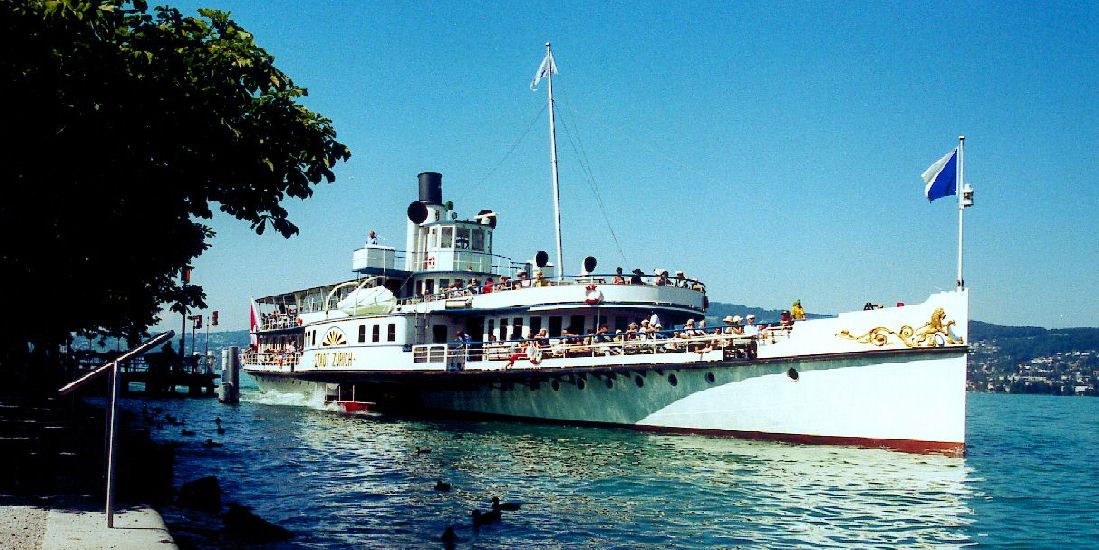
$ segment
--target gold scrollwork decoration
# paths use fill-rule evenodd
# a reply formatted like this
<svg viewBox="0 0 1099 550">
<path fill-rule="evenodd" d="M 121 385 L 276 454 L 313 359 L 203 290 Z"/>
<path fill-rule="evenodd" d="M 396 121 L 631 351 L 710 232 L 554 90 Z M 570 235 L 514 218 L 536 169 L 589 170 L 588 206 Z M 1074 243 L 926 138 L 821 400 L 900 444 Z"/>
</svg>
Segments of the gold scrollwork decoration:
<svg viewBox="0 0 1099 550">
<path fill-rule="evenodd" d="M 881 347 L 889 343 L 891 334 L 908 348 L 927 347 L 935 347 L 948 344 L 964 344 L 963 339 L 953 334 L 950 328 L 956 324 L 953 320 L 947 321 L 944 309 L 940 307 L 935 309 L 929 321 L 916 330 L 908 325 L 901 326 L 899 330 L 895 331 L 883 326 L 876 327 L 859 336 L 853 336 L 847 328 L 842 330 L 835 336 Z"/>
</svg>

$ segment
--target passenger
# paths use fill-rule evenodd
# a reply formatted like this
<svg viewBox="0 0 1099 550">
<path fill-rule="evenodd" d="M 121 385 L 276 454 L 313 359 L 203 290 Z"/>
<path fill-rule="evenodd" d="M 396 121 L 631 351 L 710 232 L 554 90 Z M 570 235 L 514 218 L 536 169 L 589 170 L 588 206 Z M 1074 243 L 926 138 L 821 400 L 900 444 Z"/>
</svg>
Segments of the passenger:
<svg viewBox="0 0 1099 550">
<path fill-rule="evenodd" d="M 742 319 L 739 315 L 735 315 L 733 318 L 732 328 L 731 333 L 735 335 L 744 335 L 744 329 L 742 325 Z"/>
<path fill-rule="evenodd" d="M 635 268 L 631 273 L 632 273 L 629 284 L 634 285 L 643 285 L 644 283 L 642 278 L 643 272 L 639 268 Z"/>
<path fill-rule="evenodd" d="M 475 279 L 470 279 L 469 283 L 466 290 L 471 294 L 479 294 L 481 286 L 480 285 L 479 280 Z"/>
<path fill-rule="evenodd" d="M 540 270 L 536 270 L 535 275 L 534 286 L 539 287 L 543 287 L 548 286 L 548 281 L 545 280 L 543 272 Z"/>
<path fill-rule="evenodd" d="M 540 347 L 549 347 L 549 340 L 548 331 L 546 328 L 542 328 L 534 337 Z"/>
<path fill-rule="evenodd" d="M 734 334 L 733 330 L 735 321 L 735 317 L 731 316 L 725 316 L 722 320 L 724 326 L 722 330 L 724 334 Z"/>
<path fill-rule="evenodd" d="M 638 339 L 638 331 L 639 325 L 636 323 L 630 323 L 625 334 L 625 341 L 632 341 Z"/>
<path fill-rule="evenodd" d="M 608 334 L 609 330 L 606 324 L 600 326 L 598 330 L 596 331 L 594 341 L 597 343 L 606 343 L 611 341 L 611 338 Z"/>
<path fill-rule="evenodd" d="M 675 333 L 675 337 L 679 338 L 688 339 L 694 336 L 696 330 L 695 321 L 693 318 L 687 320 L 684 325 L 682 331 Z"/>
<path fill-rule="evenodd" d="M 515 288 L 527 287 L 531 287 L 531 282 L 529 279 L 529 274 L 525 270 L 521 270 L 517 272 L 515 284 Z"/>
<path fill-rule="evenodd" d="M 746 318 L 746 324 L 744 328 L 744 335 L 749 336 L 756 337 L 760 332 L 760 327 L 756 325 L 756 316 L 753 314 L 748 314 Z"/>
<path fill-rule="evenodd" d="M 650 339 L 652 336 L 652 331 L 650 325 L 650 321 L 647 319 L 643 319 L 640 324 L 638 331 L 639 339 Z"/>
<path fill-rule="evenodd" d="M 494 286 L 493 277 L 487 277 L 486 281 L 481 290 L 482 294 L 487 294 L 492 293 Z"/>
<path fill-rule="evenodd" d="M 706 325 L 705 319 L 700 319 L 697 324 L 697 327 L 694 334 L 697 336 L 705 336 L 706 332 L 705 323 Z"/>
<path fill-rule="evenodd" d="M 790 327 L 793 323 L 793 319 L 789 310 L 783 310 L 780 316 L 780 321 L 783 327 Z"/>
<path fill-rule="evenodd" d="M 623 275 L 623 267 L 616 267 L 616 273 L 612 281 L 612 284 L 617 285 L 623 285 L 627 283 Z"/>
<path fill-rule="evenodd" d="M 665 286 L 669 285 L 668 271 L 660 269 L 654 270 L 654 275 L 656 276 L 656 280 L 655 284 L 658 286 Z"/>
<path fill-rule="evenodd" d="M 583 343 L 583 336 L 581 332 L 573 333 L 569 332 L 566 328 L 563 331 L 563 336 L 568 335 L 567 343 L 571 345 L 579 345 Z"/>
<path fill-rule="evenodd" d="M 504 275 L 500 277 L 500 282 L 497 289 L 499 291 L 512 290 L 512 284 L 509 276 Z"/>
<path fill-rule="evenodd" d="M 801 304 L 800 299 L 794 301 L 791 312 L 793 321 L 805 320 L 806 316 L 803 308 Z"/>
<path fill-rule="evenodd" d="M 688 283 L 685 277 L 685 273 L 682 271 L 675 271 L 675 277 L 674 286 L 680 288 L 688 288 Z"/>
<path fill-rule="evenodd" d="M 375 231 L 371 229 L 368 236 L 367 244 L 376 245 L 378 244 L 378 240 Z"/>
</svg>

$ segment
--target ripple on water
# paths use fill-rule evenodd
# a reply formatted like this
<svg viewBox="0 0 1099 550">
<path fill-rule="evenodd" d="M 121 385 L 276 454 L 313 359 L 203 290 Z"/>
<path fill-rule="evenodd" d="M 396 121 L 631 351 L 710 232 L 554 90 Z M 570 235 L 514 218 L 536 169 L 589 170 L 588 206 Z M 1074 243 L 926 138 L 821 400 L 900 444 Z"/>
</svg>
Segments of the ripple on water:
<svg viewBox="0 0 1099 550">
<path fill-rule="evenodd" d="M 256 513 L 298 533 L 291 547 L 319 548 L 436 546 L 444 527 L 456 524 L 461 548 L 569 548 L 598 546 L 644 548 L 919 546 L 941 547 L 1047 541 L 1051 532 L 1081 543 L 1094 539 L 1097 484 L 1094 466 L 1081 458 L 1094 455 L 1097 445 L 1071 440 L 1060 453 L 1053 443 L 1071 439 L 1067 433 L 1047 433 L 1062 417 L 1044 411 L 1033 419 L 1013 401 L 970 400 L 971 453 L 968 459 L 911 455 L 875 449 L 800 446 L 709 437 L 659 435 L 620 430 L 499 422 L 457 422 L 336 414 L 300 398 L 246 392 L 244 402 L 232 407 L 198 399 L 158 402 L 197 430 L 212 430 L 215 415 L 223 419 L 226 435 L 203 435 L 183 441 L 177 459 L 178 481 L 217 474 L 230 497 L 253 506 Z M 521 511 L 506 514 L 503 522 L 474 531 L 468 519 L 471 508 L 487 509 L 492 495 L 524 503 Z M 432 490 L 438 478 L 454 485 L 448 494 Z M 226 446 L 204 450 L 199 443 L 209 436 Z M 1020 416 L 1023 435 L 1006 424 Z"/>
</svg>

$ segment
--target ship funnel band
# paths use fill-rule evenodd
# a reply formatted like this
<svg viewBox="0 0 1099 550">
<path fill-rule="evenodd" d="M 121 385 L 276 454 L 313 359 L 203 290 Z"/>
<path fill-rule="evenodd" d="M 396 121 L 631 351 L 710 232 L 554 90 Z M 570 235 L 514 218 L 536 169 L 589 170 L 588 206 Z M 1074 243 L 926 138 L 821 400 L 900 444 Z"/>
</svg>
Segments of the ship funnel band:
<svg viewBox="0 0 1099 550">
<path fill-rule="evenodd" d="M 442 205 L 442 174 L 435 172 L 423 172 L 418 174 L 419 192 L 419 201 L 429 205 Z"/>
</svg>

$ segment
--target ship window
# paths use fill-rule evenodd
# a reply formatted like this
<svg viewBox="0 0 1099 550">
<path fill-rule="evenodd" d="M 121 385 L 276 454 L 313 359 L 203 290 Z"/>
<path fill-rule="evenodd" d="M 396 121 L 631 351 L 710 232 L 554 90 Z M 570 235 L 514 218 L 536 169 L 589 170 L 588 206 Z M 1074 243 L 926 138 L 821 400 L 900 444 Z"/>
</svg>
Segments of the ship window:
<svg viewBox="0 0 1099 550">
<path fill-rule="evenodd" d="M 539 316 L 532 316 L 529 321 L 530 329 L 529 333 L 532 338 L 541 330 L 542 326 L 542 318 Z"/>
<path fill-rule="evenodd" d="M 366 324 L 360 324 L 358 328 L 358 342 L 363 344 L 366 340 Z"/>
<path fill-rule="evenodd" d="M 396 342 L 396 326 L 393 322 L 387 326 L 387 342 Z"/>
<path fill-rule="evenodd" d="M 453 248 L 453 227 L 441 227 L 441 237 L 440 248 Z"/>
<path fill-rule="evenodd" d="M 485 252 L 491 253 L 492 249 L 492 235 L 491 231 L 485 231 L 485 242 L 484 240 L 485 248 Z"/>
<path fill-rule="evenodd" d="M 455 248 L 462 249 L 470 249 L 470 237 L 471 229 L 464 227 L 458 227 L 456 230 L 456 239 Z"/>
<path fill-rule="evenodd" d="M 372 328 L 372 342 L 380 342 L 380 325 L 374 325 Z"/>
<path fill-rule="evenodd" d="M 500 322 L 500 340 L 505 342 L 508 338 L 508 326 L 509 322 L 507 318 L 502 318 Z"/>
<path fill-rule="evenodd" d="M 568 329 L 570 333 L 579 335 L 584 333 L 585 319 L 584 315 L 574 315 L 570 317 L 570 323 Z"/>
<path fill-rule="evenodd" d="M 445 343 L 447 340 L 447 325 L 433 325 L 432 328 L 433 343 Z"/>
<path fill-rule="evenodd" d="M 442 291 L 448 288 L 450 284 L 450 280 L 448 279 L 439 279 L 439 287 L 440 291 Z"/>
<path fill-rule="evenodd" d="M 512 335 L 513 333 L 513 338 L 518 339 L 523 338 L 523 317 L 516 317 L 513 321 L 513 328 Z"/>
<path fill-rule="evenodd" d="M 430 248 L 437 247 L 438 231 L 438 227 L 432 227 L 430 230 L 430 234 L 426 243 L 427 246 L 424 248 Z"/>
<path fill-rule="evenodd" d="M 472 250 L 477 251 L 484 251 L 484 231 L 478 228 L 472 230 Z"/>
<path fill-rule="evenodd" d="M 425 295 L 429 295 L 434 294 L 434 280 L 429 279 L 424 281 L 425 286 L 424 293 Z"/>
<path fill-rule="evenodd" d="M 490 319 L 487 323 L 487 334 L 491 335 L 493 337 L 495 336 L 494 332 L 495 328 L 495 321 L 494 319 Z"/>
<path fill-rule="evenodd" d="M 421 280 L 417 280 L 416 283 L 415 292 L 416 290 L 416 295 L 421 296 L 423 295 L 423 281 Z"/>
<path fill-rule="evenodd" d="M 618 316 L 614 316 L 614 320 L 613 324 L 615 332 L 620 330 L 624 332 L 628 329 L 628 317 L 620 315 Z"/>
<path fill-rule="evenodd" d="M 315 346 L 316 344 L 316 330 L 312 330 L 314 331 L 311 331 L 311 346 Z"/>
<path fill-rule="evenodd" d="M 549 327 L 548 331 L 550 337 L 557 337 L 561 335 L 562 323 L 562 316 L 549 316 Z"/>
</svg>

